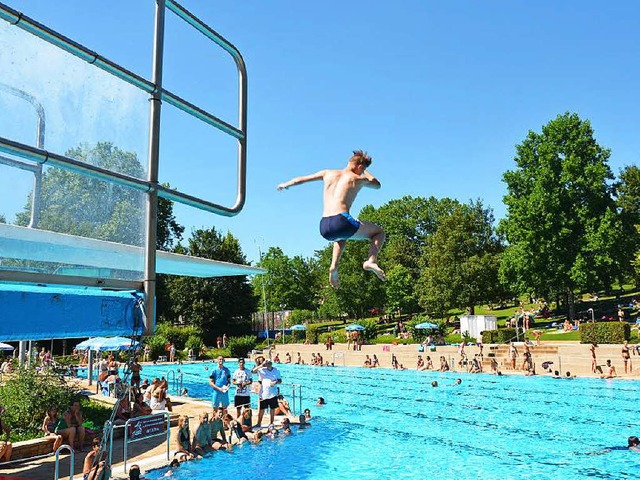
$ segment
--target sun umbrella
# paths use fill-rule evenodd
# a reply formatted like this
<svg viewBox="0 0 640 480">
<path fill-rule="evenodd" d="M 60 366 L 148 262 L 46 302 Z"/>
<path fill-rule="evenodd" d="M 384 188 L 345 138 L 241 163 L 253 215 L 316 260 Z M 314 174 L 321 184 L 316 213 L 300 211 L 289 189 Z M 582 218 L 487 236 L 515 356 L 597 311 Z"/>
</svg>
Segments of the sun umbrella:
<svg viewBox="0 0 640 480">
<path fill-rule="evenodd" d="M 290 329 L 290 330 L 295 331 L 302 331 L 306 330 L 306 326 L 299 324 L 295 325 L 293 325 Z"/>
<path fill-rule="evenodd" d="M 139 342 L 134 342 L 130 339 L 125 337 L 95 337 L 84 341 L 77 345 L 76 344 L 76 349 L 83 350 L 106 351 L 127 350 L 138 348 Z"/>
<path fill-rule="evenodd" d="M 14 349 L 15 348 L 10 345 L 5 343 L 0 343 L 0 351 L 13 351 Z"/>
<path fill-rule="evenodd" d="M 437 329 L 438 327 L 438 325 L 428 322 L 425 322 L 418 324 L 413 328 L 418 329 Z"/>
<path fill-rule="evenodd" d="M 366 329 L 362 326 L 358 324 L 351 324 L 344 329 L 347 331 L 362 331 Z"/>
</svg>

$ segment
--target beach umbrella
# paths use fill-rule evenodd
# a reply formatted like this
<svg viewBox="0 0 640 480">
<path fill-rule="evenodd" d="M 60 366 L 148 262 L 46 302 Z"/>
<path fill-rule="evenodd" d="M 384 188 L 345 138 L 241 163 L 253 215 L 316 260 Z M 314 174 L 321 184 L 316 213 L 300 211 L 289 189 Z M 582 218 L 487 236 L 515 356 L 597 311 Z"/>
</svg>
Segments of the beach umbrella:
<svg viewBox="0 0 640 480">
<path fill-rule="evenodd" d="M 290 329 L 290 330 L 295 331 L 302 331 L 306 330 L 306 326 L 299 324 L 295 325 L 293 325 Z"/>
<path fill-rule="evenodd" d="M 78 344 L 75 348 L 81 350 L 107 351 L 126 350 L 136 349 L 139 345 L 139 343 L 125 337 L 93 337 Z"/>
<path fill-rule="evenodd" d="M 14 349 L 15 348 L 10 345 L 5 343 L 0 343 L 0 351 L 13 351 Z"/>
<path fill-rule="evenodd" d="M 437 329 L 438 327 L 438 325 L 428 322 L 425 322 L 418 324 L 413 328 L 418 329 Z"/>
<path fill-rule="evenodd" d="M 351 324 L 344 329 L 347 331 L 362 331 L 366 329 L 362 326 L 358 324 Z"/>
</svg>

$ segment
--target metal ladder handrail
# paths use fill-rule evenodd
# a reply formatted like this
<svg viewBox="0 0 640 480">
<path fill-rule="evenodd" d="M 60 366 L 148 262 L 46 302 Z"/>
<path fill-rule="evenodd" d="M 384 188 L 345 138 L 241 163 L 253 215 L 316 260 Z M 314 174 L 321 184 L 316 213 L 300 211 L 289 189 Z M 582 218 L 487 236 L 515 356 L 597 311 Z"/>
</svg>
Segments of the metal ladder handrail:
<svg viewBox="0 0 640 480">
<path fill-rule="evenodd" d="M 75 453 L 72 447 L 67 444 L 63 444 L 56 450 L 55 455 L 55 473 L 54 480 L 59 480 L 59 456 L 62 450 L 69 450 L 70 454 L 70 471 L 69 480 L 73 480 L 74 474 L 74 469 Z"/>
<path fill-rule="evenodd" d="M 183 385 L 183 372 L 180 371 L 176 374 L 175 370 L 168 370 L 166 376 L 167 383 L 170 390 L 171 383 L 170 379 L 172 373 L 173 377 L 173 383 L 175 395 L 180 395 L 182 391 Z"/>
</svg>

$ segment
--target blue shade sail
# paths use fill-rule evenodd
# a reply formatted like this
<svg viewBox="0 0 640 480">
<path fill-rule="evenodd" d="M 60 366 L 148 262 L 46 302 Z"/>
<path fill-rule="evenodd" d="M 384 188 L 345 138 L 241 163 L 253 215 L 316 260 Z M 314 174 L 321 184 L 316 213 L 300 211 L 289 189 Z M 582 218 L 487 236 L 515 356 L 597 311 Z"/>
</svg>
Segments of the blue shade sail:
<svg viewBox="0 0 640 480">
<path fill-rule="evenodd" d="M 98 336 L 132 335 L 142 330 L 142 313 L 137 304 L 140 294 L 133 291 L 113 291 L 94 288 L 80 288 L 18 284 L 0 284 L 0 341 L 41 340 L 56 338 L 76 338 Z"/>
</svg>

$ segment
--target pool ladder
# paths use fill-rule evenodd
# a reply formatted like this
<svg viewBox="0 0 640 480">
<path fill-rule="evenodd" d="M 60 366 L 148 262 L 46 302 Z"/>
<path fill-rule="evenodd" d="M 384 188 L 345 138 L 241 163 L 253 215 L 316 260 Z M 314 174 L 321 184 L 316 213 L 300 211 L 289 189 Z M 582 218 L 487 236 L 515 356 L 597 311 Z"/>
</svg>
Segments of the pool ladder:
<svg viewBox="0 0 640 480">
<path fill-rule="evenodd" d="M 292 410 L 295 416 L 302 414 L 302 386 L 299 384 L 291 384 L 292 390 Z"/>
<path fill-rule="evenodd" d="M 169 388 L 171 388 L 171 378 L 173 381 L 173 390 L 175 395 L 181 395 L 183 388 L 183 372 L 178 371 L 177 375 L 174 370 L 169 370 L 166 377 Z"/>
<path fill-rule="evenodd" d="M 57 449 L 55 453 L 55 475 L 54 480 L 59 480 L 59 456 L 61 452 L 65 450 L 69 450 L 70 454 L 70 471 L 69 480 L 73 480 L 74 476 L 74 465 L 75 457 L 73 448 L 70 445 L 64 444 Z"/>
</svg>

